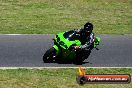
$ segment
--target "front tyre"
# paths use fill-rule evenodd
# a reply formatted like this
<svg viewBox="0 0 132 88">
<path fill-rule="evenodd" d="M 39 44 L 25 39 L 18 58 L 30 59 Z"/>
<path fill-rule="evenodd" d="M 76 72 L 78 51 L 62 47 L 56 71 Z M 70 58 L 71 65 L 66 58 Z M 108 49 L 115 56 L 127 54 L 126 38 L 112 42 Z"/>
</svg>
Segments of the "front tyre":
<svg viewBox="0 0 132 88">
<path fill-rule="evenodd" d="M 43 62 L 46 63 L 53 62 L 55 54 L 55 49 L 53 47 L 48 50 L 46 52 L 43 57 Z"/>
</svg>

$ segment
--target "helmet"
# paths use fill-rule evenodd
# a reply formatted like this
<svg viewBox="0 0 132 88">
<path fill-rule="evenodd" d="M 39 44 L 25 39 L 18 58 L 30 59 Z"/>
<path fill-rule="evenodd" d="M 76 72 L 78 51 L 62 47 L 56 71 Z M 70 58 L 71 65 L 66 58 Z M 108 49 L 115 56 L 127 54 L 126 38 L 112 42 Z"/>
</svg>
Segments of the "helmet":
<svg viewBox="0 0 132 88">
<path fill-rule="evenodd" d="M 86 32 L 90 32 L 91 33 L 93 29 L 93 24 L 89 22 L 87 22 L 84 26 L 84 31 Z"/>
</svg>

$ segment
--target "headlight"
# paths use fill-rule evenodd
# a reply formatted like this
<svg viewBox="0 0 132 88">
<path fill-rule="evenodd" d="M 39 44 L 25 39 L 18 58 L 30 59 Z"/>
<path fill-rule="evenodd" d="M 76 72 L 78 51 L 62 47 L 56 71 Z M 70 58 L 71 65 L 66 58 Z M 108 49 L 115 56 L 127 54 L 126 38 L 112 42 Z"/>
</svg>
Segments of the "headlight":
<svg viewBox="0 0 132 88">
<path fill-rule="evenodd" d="M 66 48 L 68 48 L 67 45 L 64 45 L 66 44 L 62 41 L 61 41 L 58 43 Z"/>
<path fill-rule="evenodd" d="M 65 48 L 68 48 L 67 45 L 64 45 Z"/>
<path fill-rule="evenodd" d="M 57 39 L 57 42 L 61 41 L 60 40 L 59 36 Z"/>
<path fill-rule="evenodd" d="M 58 38 L 58 35 L 56 35 L 56 38 Z"/>
<path fill-rule="evenodd" d="M 64 42 L 62 41 L 61 40 L 59 44 L 61 45 L 64 45 Z"/>
</svg>

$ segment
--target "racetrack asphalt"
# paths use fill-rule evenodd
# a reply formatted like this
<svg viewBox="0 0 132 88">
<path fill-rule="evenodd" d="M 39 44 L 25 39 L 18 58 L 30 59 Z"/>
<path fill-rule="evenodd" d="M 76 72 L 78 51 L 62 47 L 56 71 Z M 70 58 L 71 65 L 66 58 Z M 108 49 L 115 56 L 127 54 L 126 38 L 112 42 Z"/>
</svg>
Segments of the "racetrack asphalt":
<svg viewBox="0 0 132 88">
<path fill-rule="evenodd" d="M 78 65 L 72 64 L 67 64 L 49 63 L 43 63 L 42 56 L 43 58 L 43 54 L 47 51 L 46 50 L 53 46 L 52 36 L 54 35 L 0 35 L 0 67 L 75 67 Z M 94 49 L 88 59 L 86 59 L 82 65 L 82 66 L 91 67 L 132 67 L 132 35 L 100 35 L 101 39 L 101 42 L 99 46 L 98 45 L 99 50 Z"/>
</svg>

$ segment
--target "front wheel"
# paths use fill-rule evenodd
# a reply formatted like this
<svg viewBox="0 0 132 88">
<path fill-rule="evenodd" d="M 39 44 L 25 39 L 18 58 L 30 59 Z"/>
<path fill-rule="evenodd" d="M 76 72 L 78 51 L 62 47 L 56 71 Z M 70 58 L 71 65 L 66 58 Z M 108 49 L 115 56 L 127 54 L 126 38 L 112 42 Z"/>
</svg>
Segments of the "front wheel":
<svg viewBox="0 0 132 88">
<path fill-rule="evenodd" d="M 53 62 L 55 54 L 55 49 L 53 47 L 48 50 L 46 52 L 43 57 L 43 61 L 44 63 Z"/>
</svg>

